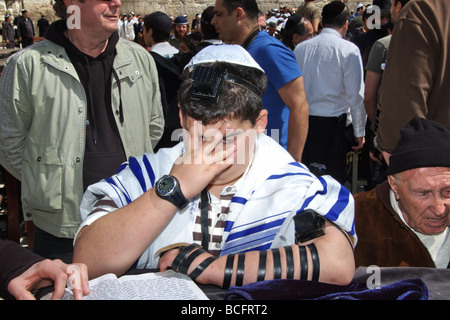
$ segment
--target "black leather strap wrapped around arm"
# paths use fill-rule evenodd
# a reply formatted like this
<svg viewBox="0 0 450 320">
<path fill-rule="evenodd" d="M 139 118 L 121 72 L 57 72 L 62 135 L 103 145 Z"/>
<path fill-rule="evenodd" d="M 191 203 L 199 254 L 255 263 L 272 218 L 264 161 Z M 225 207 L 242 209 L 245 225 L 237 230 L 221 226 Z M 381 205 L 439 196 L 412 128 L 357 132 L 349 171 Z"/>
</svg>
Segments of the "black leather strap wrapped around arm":
<svg viewBox="0 0 450 320">
<path fill-rule="evenodd" d="M 267 252 L 265 251 L 260 251 L 259 264 L 258 270 L 257 281 L 264 281 L 266 272 L 266 266 Z"/>
<path fill-rule="evenodd" d="M 276 249 L 272 249 L 273 261 L 273 278 L 276 279 L 281 279 L 282 271 L 281 261 L 280 257 L 280 253 L 278 248 L 274 248 Z"/>
<path fill-rule="evenodd" d="M 245 268 L 245 253 L 240 253 L 238 256 L 238 260 L 236 274 L 236 278 L 235 285 L 237 286 L 241 286 L 243 285 L 243 281 Z"/>
<path fill-rule="evenodd" d="M 312 244 L 307 245 L 308 249 L 310 250 L 312 259 L 313 267 L 313 271 L 312 280 L 315 281 L 319 281 L 320 271 L 320 262 L 318 252 L 316 247 L 313 242 Z"/>
<path fill-rule="evenodd" d="M 299 246 L 300 262 L 300 267 L 301 271 L 300 272 L 300 279 L 303 280 L 307 280 L 308 274 L 308 267 L 307 254 L 305 246 Z"/>
<path fill-rule="evenodd" d="M 222 286 L 223 289 L 228 289 L 230 285 L 232 276 L 233 275 L 234 261 L 235 255 L 233 254 L 227 256 L 226 266 L 225 267 L 224 278 Z"/>
<path fill-rule="evenodd" d="M 289 279 L 294 279 L 294 261 L 292 247 L 290 246 L 285 246 L 284 249 L 285 249 L 286 261 L 286 278 Z"/>
</svg>

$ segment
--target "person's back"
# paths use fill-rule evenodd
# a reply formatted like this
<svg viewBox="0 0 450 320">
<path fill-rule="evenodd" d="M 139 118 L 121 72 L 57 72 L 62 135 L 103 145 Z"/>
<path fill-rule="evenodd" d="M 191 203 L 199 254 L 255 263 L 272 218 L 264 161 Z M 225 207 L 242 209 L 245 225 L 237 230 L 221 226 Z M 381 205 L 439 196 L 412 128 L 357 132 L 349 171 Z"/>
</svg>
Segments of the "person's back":
<svg viewBox="0 0 450 320">
<path fill-rule="evenodd" d="M 358 48 L 342 38 L 338 33 L 330 28 L 324 28 L 319 35 L 305 42 L 300 43 L 296 48 L 294 52 L 300 67 L 305 77 L 305 90 L 310 108 L 310 115 L 325 116 L 339 116 L 348 106 L 347 98 L 345 92 L 345 83 L 348 79 L 345 78 L 345 69 L 349 67 L 340 62 L 346 60 L 351 56 L 358 58 Z M 329 108 L 329 104 L 342 106 L 339 112 L 333 113 Z M 337 87 L 342 90 L 339 92 L 331 92 L 327 89 Z M 330 66 L 336 66 L 331 69 Z"/>
<path fill-rule="evenodd" d="M 415 115 L 439 122 L 450 128 L 450 91 L 448 87 L 450 80 L 450 65 L 449 61 L 450 43 L 450 22 L 448 18 L 450 14 L 450 1 L 432 0 L 413 0 L 404 6 L 395 24 L 388 52 L 387 59 L 380 90 L 381 90 L 379 106 L 380 110 L 377 143 L 384 152 L 391 153 L 398 142 L 400 129 Z"/>
<path fill-rule="evenodd" d="M 318 32 L 319 24 L 321 17 L 321 9 L 315 5 L 314 0 L 306 0 L 304 4 L 300 7 L 298 9 L 297 14 L 298 14 L 303 17 L 310 21 L 313 25 L 313 29 L 315 34 L 319 33 Z"/>
<path fill-rule="evenodd" d="M 326 167 L 326 172 L 343 184 L 346 179 L 346 155 L 351 142 L 347 137 L 347 127 L 352 124 L 355 143 L 352 148 L 357 151 L 361 149 L 364 143 L 364 139 L 366 115 L 363 103 L 364 94 L 363 71 L 361 57 L 359 50 L 354 44 L 342 38 L 347 31 L 349 10 L 341 1 L 334 1 L 324 6 L 322 23 L 324 27 L 320 34 L 312 39 L 301 43 L 294 49 L 294 53 L 305 78 L 305 92 L 310 107 L 309 118 L 309 129 L 302 162 L 309 166 L 315 163 Z"/>
<path fill-rule="evenodd" d="M 302 6 L 298 8 L 297 14 L 311 21 L 316 18 L 320 18 L 320 7 L 319 9 L 316 5 L 315 6 L 314 1 L 309 0 L 311 1 L 306 1 Z"/>
</svg>

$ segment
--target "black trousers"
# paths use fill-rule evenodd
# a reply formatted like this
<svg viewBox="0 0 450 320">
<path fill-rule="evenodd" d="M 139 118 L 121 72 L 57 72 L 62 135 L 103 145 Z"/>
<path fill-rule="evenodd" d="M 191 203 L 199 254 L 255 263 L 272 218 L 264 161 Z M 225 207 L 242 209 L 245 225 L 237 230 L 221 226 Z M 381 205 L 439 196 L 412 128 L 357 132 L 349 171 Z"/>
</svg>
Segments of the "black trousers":
<svg viewBox="0 0 450 320">
<path fill-rule="evenodd" d="M 345 121 L 336 117 L 327 117 L 309 116 L 309 126 L 308 135 L 302 157 L 302 162 L 309 167 L 313 163 L 321 164 L 326 166 L 325 174 L 331 175 L 335 179 L 343 185 L 346 180 L 346 154 L 349 148 L 349 141 L 346 136 Z"/>
<path fill-rule="evenodd" d="M 22 48 L 24 48 L 33 44 L 33 38 L 26 37 L 22 37 Z"/>
<path fill-rule="evenodd" d="M 73 239 L 55 237 L 55 236 L 45 231 L 34 226 L 34 245 L 33 252 L 45 258 L 52 259 L 59 259 L 68 264 L 72 263 L 73 253 Z"/>
</svg>

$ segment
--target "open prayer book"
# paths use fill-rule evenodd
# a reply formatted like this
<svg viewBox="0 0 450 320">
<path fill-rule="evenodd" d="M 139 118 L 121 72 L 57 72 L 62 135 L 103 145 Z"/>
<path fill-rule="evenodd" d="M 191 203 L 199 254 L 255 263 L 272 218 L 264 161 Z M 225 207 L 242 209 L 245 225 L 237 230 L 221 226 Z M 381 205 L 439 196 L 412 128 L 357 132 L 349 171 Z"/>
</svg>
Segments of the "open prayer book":
<svg viewBox="0 0 450 320">
<path fill-rule="evenodd" d="M 208 300 L 208 298 L 192 279 L 183 274 L 177 273 L 171 269 L 163 272 L 138 274 L 139 275 L 125 275 L 118 278 L 113 274 L 107 274 L 89 281 L 90 289 L 91 293 L 83 298 L 86 300 Z M 67 289 L 61 300 L 73 300 L 73 295 L 71 289 Z M 51 292 L 40 299 L 50 299 Z"/>
</svg>

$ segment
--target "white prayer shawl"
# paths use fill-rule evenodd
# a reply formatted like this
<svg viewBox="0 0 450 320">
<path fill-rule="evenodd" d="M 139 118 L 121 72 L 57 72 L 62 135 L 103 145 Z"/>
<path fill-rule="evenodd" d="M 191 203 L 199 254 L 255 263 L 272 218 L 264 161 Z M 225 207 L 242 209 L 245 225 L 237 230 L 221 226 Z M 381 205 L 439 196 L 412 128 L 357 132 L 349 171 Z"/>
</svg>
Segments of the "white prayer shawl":
<svg viewBox="0 0 450 320">
<path fill-rule="evenodd" d="M 254 159 L 240 188 L 232 199 L 221 246 L 221 255 L 256 250 L 266 250 L 295 243 L 295 225 L 292 218 L 296 214 L 306 209 L 312 209 L 345 230 L 354 237 L 356 246 L 356 236 L 354 228 L 354 205 L 353 198 L 348 190 L 329 176 L 315 177 L 304 165 L 294 161 L 287 151 L 272 139 L 261 133 L 256 140 L 256 145 Z M 121 208 L 138 197 L 153 186 L 159 177 L 170 172 L 173 163 L 183 152 L 184 145 L 182 142 L 172 149 L 162 149 L 155 154 L 146 154 L 141 157 L 132 158 L 120 168 L 117 174 L 89 187 L 84 196 L 81 205 L 81 213 L 82 223 L 79 229 L 110 212 L 97 212 L 89 215 L 93 209 L 96 201 L 106 194 Z M 139 268 L 153 268 L 157 266 L 158 258 L 154 256 L 159 249 L 178 242 L 193 242 L 192 233 L 195 216 L 195 209 L 198 205 L 199 197 L 195 197 L 182 211 L 178 211 L 167 226 L 142 255 L 135 266 Z"/>
</svg>

